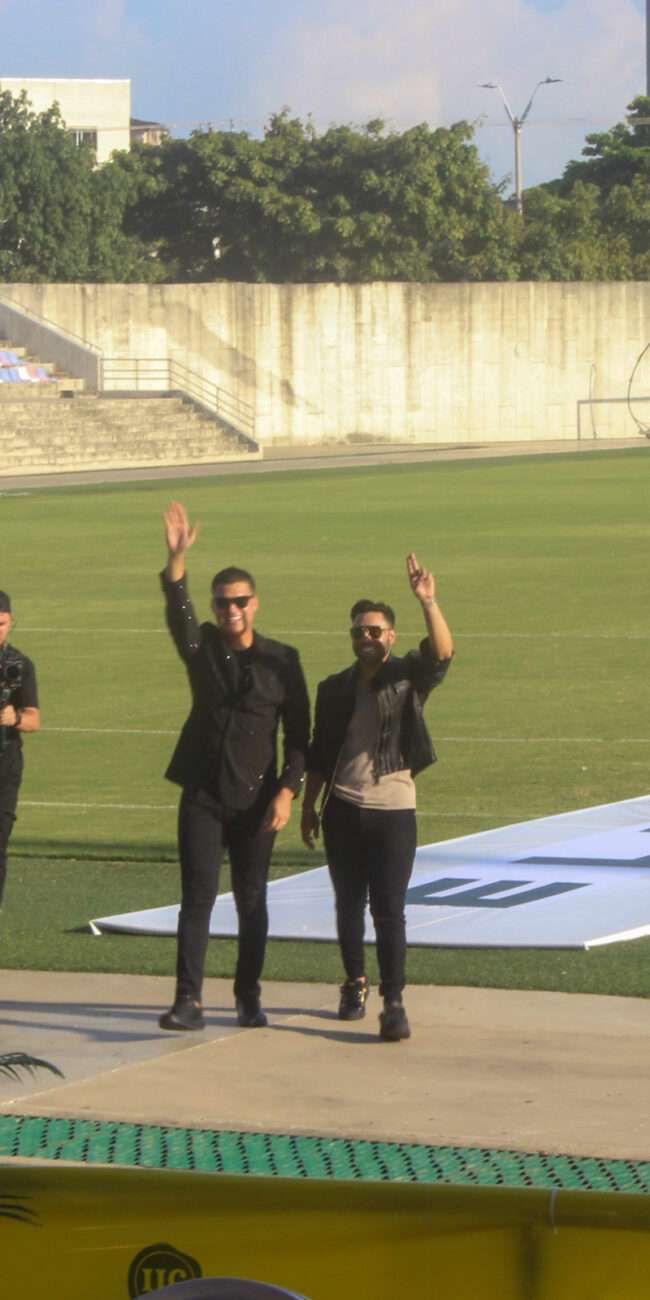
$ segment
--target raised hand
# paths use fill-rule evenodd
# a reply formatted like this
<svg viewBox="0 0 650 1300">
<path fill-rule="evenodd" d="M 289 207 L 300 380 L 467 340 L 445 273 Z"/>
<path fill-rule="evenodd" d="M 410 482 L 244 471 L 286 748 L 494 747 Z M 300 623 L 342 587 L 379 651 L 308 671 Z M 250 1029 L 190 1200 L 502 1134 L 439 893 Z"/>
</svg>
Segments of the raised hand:
<svg viewBox="0 0 650 1300">
<path fill-rule="evenodd" d="M 191 525 L 184 507 L 181 503 L 172 500 L 163 515 L 165 527 L 166 541 L 170 557 L 182 557 L 193 544 L 196 539 L 198 530 L 197 525 Z"/>
<path fill-rule="evenodd" d="M 415 553 L 411 552 L 406 558 L 407 573 L 411 589 L 418 600 L 424 604 L 435 600 L 436 592 L 435 578 L 431 572 L 420 567 Z"/>
</svg>

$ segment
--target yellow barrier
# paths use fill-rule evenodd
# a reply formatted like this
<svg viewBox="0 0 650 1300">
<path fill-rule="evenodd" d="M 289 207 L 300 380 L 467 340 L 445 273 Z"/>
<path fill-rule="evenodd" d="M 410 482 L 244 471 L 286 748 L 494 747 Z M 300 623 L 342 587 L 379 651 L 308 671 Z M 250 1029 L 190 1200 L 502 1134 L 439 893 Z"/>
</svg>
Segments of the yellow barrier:
<svg viewBox="0 0 650 1300">
<path fill-rule="evenodd" d="M 1 1292 L 4 1300 L 129 1300 L 192 1276 L 233 1275 L 268 1281 L 318 1300 L 634 1300 L 647 1295 L 650 1272 L 650 1198 L 618 1194 L 305 1180 L 110 1168 L 7 1165 L 0 1167 Z"/>
</svg>

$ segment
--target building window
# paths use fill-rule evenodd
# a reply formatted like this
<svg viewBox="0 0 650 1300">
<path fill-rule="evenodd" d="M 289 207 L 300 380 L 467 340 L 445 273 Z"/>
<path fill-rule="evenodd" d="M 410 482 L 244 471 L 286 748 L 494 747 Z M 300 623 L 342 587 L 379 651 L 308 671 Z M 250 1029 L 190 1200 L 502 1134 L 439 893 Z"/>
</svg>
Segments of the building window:
<svg viewBox="0 0 650 1300">
<path fill-rule="evenodd" d="M 90 145 L 96 154 L 97 150 L 97 130 L 79 129 L 70 129 L 69 133 L 71 134 L 77 146 Z"/>
</svg>

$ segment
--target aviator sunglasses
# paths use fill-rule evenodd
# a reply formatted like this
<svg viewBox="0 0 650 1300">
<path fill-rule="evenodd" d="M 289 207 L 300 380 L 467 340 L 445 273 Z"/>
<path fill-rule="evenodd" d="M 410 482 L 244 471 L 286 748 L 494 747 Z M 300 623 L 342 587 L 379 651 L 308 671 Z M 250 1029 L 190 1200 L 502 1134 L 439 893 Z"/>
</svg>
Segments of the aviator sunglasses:
<svg viewBox="0 0 650 1300">
<path fill-rule="evenodd" d="M 379 640 L 383 633 L 392 630 L 388 627 L 384 627 L 379 625 L 356 625 L 351 627 L 350 631 L 351 637 L 355 640 L 361 640 L 367 635 L 374 640 Z"/>
<path fill-rule="evenodd" d="M 252 594 L 229 597 L 214 597 L 214 604 L 217 609 L 221 611 L 225 611 L 229 609 L 231 605 L 235 605 L 238 609 L 243 610 L 252 598 Z"/>
</svg>

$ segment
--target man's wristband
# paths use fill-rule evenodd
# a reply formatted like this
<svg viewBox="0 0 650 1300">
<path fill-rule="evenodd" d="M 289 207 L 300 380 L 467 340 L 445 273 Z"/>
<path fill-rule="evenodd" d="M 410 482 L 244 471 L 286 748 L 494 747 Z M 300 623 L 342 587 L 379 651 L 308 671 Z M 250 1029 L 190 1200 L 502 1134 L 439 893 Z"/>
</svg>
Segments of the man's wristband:
<svg viewBox="0 0 650 1300">
<path fill-rule="evenodd" d="M 422 603 L 425 608 L 429 608 L 437 604 L 436 598 L 423 599 Z"/>
<path fill-rule="evenodd" d="M 19 729 L 20 724 L 22 719 L 22 709 L 18 708 L 15 711 L 15 720 L 14 725 L 15 729 Z"/>
</svg>

